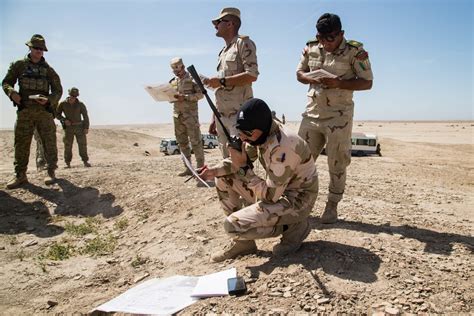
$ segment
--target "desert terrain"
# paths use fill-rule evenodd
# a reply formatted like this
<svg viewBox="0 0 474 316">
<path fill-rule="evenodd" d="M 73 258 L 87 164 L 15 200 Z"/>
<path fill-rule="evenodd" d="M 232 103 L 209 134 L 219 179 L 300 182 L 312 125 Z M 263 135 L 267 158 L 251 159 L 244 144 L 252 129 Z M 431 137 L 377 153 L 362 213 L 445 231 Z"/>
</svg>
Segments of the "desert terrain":
<svg viewBox="0 0 474 316">
<path fill-rule="evenodd" d="M 310 220 L 312 231 L 297 253 L 281 259 L 272 258 L 271 249 L 277 238 L 257 241 L 259 253 L 219 263 L 209 262 L 209 255 L 229 242 L 222 227 L 223 215 L 214 189 L 203 188 L 177 175 L 183 168 L 179 155 L 165 156 L 158 151 L 161 138 L 174 135 L 172 125 L 93 126 L 88 137 L 91 168 L 83 168 L 74 144 L 72 169 L 66 169 L 62 156 L 62 130 L 58 127 L 59 168 L 57 172 L 58 182 L 50 187 L 43 184 L 44 172 L 37 172 L 32 153 L 28 172 L 29 184 L 14 190 L 3 189 L 13 173 L 13 131 L 0 130 L 0 315 L 86 313 L 146 279 L 181 275 L 198 276 L 234 267 L 247 280 L 248 294 L 240 297 L 220 297 L 203 299 L 178 313 L 182 315 L 201 314 L 264 314 L 268 315 L 325 313 L 332 314 L 339 312 L 384 315 L 427 313 L 432 314 L 472 314 L 474 310 L 474 215 L 474 122 L 354 122 L 354 131 L 376 133 L 380 139 L 383 156 L 353 157 L 349 170 L 345 195 L 339 207 L 340 219 L 336 224 L 324 225 L 318 221 L 326 200 L 328 182 L 327 157 L 322 155 L 317 162 L 321 190 Z M 207 164 L 219 162 L 219 149 L 205 149 Z M 291 121 L 286 127 L 296 131 L 300 124 Z"/>
</svg>

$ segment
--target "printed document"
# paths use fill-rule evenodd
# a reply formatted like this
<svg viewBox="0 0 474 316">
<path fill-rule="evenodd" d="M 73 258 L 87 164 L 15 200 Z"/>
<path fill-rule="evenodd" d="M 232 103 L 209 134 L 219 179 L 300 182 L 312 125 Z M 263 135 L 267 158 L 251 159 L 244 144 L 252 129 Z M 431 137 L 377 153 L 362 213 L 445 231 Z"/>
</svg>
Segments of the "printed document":
<svg viewBox="0 0 474 316">
<path fill-rule="evenodd" d="M 313 79 L 326 78 L 337 78 L 337 76 L 323 69 L 318 69 L 307 73 L 304 75 Z"/>
<path fill-rule="evenodd" d="M 176 89 L 170 84 L 168 82 L 167 84 L 163 84 L 152 86 L 151 85 L 145 86 L 145 90 L 149 93 L 156 102 L 170 102 L 177 101 L 174 97 L 177 93 Z"/>
</svg>

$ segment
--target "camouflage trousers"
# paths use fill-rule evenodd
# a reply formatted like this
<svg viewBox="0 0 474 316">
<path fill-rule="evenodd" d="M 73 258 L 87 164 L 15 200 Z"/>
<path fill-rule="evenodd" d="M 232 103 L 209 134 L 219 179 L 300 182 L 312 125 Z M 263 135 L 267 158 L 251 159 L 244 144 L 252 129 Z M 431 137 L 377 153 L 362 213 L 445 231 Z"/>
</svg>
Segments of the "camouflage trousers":
<svg viewBox="0 0 474 316">
<path fill-rule="evenodd" d="M 37 130 L 39 138 L 43 145 L 47 170 L 56 170 L 58 158 L 57 155 L 56 132 L 56 127 L 52 114 L 43 109 L 35 107 L 32 108 L 26 108 L 17 112 L 17 118 L 14 130 L 14 143 L 15 153 L 14 166 L 16 174 L 26 172 L 29 160 L 30 150 L 31 144 L 35 129 Z"/>
<path fill-rule="evenodd" d="M 175 112 L 173 117 L 174 119 L 174 126 L 175 136 L 179 146 L 180 150 L 186 158 L 191 161 L 191 149 L 189 145 L 190 142 L 196 159 L 197 168 L 204 166 L 204 153 L 197 108 L 197 106 L 181 112 Z"/>
<path fill-rule="evenodd" d="M 67 126 L 64 130 L 63 142 L 64 144 L 64 160 L 68 165 L 71 161 L 73 156 L 72 149 L 74 141 L 74 136 L 77 142 L 80 156 L 83 162 L 87 162 L 89 159 L 87 151 L 87 140 L 86 135 L 84 132 L 84 128 L 80 125 L 73 125 Z"/>
<path fill-rule="evenodd" d="M 306 220 L 311 212 L 317 197 L 317 186 L 314 192 L 295 193 L 294 196 L 286 195 L 282 195 L 278 201 L 274 203 L 268 203 L 261 201 L 257 201 L 254 194 L 238 176 L 234 175 L 216 178 L 216 186 L 219 200 L 227 217 L 224 222 L 224 228 L 227 234 L 235 240 L 251 240 L 278 236 L 282 231 L 281 226 L 297 223 Z"/>
<path fill-rule="evenodd" d="M 220 123 L 219 123 L 216 118 L 216 127 L 218 135 L 218 140 L 220 145 L 220 149 L 224 159 L 229 157 L 228 146 L 228 141 Z M 233 136 L 237 136 L 238 132 L 236 128 L 235 127 L 237 119 L 237 113 L 227 116 L 222 115 L 221 118 L 220 118 L 226 128 L 232 137 Z"/>
<path fill-rule="evenodd" d="M 39 135 L 39 133 L 37 129 L 35 127 L 34 134 L 34 138 L 36 142 L 36 166 L 37 168 L 41 168 L 45 167 L 46 163 L 46 161 L 44 151 L 44 146 Z"/>
<path fill-rule="evenodd" d="M 330 179 L 329 188 L 328 200 L 336 203 L 341 200 L 345 189 L 346 179 L 346 170 L 351 161 L 351 144 L 352 122 L 352 116 L 342 116 L 326 120 L 304 117 L 301 123 L 298 134 L 302 138 L 308 143 L 315 161 L 326 144 L 326 152 L 328 159 L 328 166 Z"/>
</svg>

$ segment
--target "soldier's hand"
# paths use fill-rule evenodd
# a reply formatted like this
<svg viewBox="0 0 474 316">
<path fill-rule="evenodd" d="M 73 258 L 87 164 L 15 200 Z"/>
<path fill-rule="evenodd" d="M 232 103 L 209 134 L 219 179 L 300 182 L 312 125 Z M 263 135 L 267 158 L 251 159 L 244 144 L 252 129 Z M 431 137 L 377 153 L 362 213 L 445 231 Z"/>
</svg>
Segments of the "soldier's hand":
<svg viewBox="0 0 474 316">
<path fill-rule="evenodd" d="M 321 84 L 322 84 L 326 87 L 324 88 L 339 88 L 340 86 L 341 80 L 338 78 L 320 78 Z"/>
<path fill-rule="evenodd" d="M 21 102 L 21 97 L 18 93 L 14 92 L 12 92 L 10 96 L 11 100 L 13 100 L 16 104 L 20 104 Z"/>
<path fill-rule="evenodd" d="M 47 102 L 48 104 L 48 100 L 40 99 L 35 99 L 36 102 L 44 106 L 44 104 L 45 106 Z"/>
<path fill-rule="evenodd" d="M 228 148 L 230 157 L 232 164 L 238 168 L 247 165 L 247 154 L 245 150 L 245 144 L 246 143 L 242 142 L 241 152 L 229 146 Z"/>
<path fill-rule="evenodd" d="M 67 126 L 71 126 L 71 121 L 67 120 L 65 120 L 65 125 Z"/>
<path fill-rule="evenodd" d="M 213 180 L 216 176 L 217 174 L 217 170 L 215 169 L 208 169 L 207 167 L 203 167 L 199 173 L 199 175 L 202 179 L 206 181 Z"/>
<path fill-rule="evenodd" d="M 208 79 L 206 85 L 210 87 L 211 88 L 217 89 L 218 88 L 221 86 L 220 81 L 220 79 L 216 77 L 213 77 Z"/>
<path fill-rule="evenodd" d="M 85 129 L 83 130 L 84 134 L 88 134 L 89 130 L 90 129 Z"/>
<path fill-rule="evenodd" d="M 208 132 L 209 132 L 209 134 L 213 135 L 217 135 L 216 123 L 214 119 L 210 124 Z"/>
<path fill-rule="evenodd" d="M 178 102 L 181 102 L 185 100 L 185 96 L 181 94 L 175 94 L 174 97 Z"/>
</svg>

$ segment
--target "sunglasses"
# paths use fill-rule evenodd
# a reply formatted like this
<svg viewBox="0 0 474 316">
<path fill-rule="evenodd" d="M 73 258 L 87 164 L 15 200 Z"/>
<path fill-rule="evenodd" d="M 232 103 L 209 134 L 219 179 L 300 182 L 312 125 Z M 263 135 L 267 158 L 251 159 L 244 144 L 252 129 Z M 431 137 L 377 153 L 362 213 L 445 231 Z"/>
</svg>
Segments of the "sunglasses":
<svg viewBox="0 0 474 316">
<path fill-rule="evenodd" d="M 323 40 L 327 42 L 334 42 L 338 35 L 341 34 L 341 31 L 338 32 L 334 34 L 324 34 L 326 35 L 317 34 L 316 36 L 319 41 L 321 41 Z"/>
<path fill-rule="evenodd" d="M 40 47 L 32 47 L 32 49 L 42 51 L 44 51 L 44 49 Z"/>
<path fill-rule="evenodd" d="M 240 130 L 238 131 L 248 137 L 252 137 L 253 133 L 254 130 L 248 131 L 242 130 Z"/>
<path fill-rule="evenodd" d="M 229 20 L 227 20 L 220 18 L 222 19 L 218 19 L 215 23 L 216 26 L 220 24 L 222 22 L 229 22 Z"/>
</svg>

